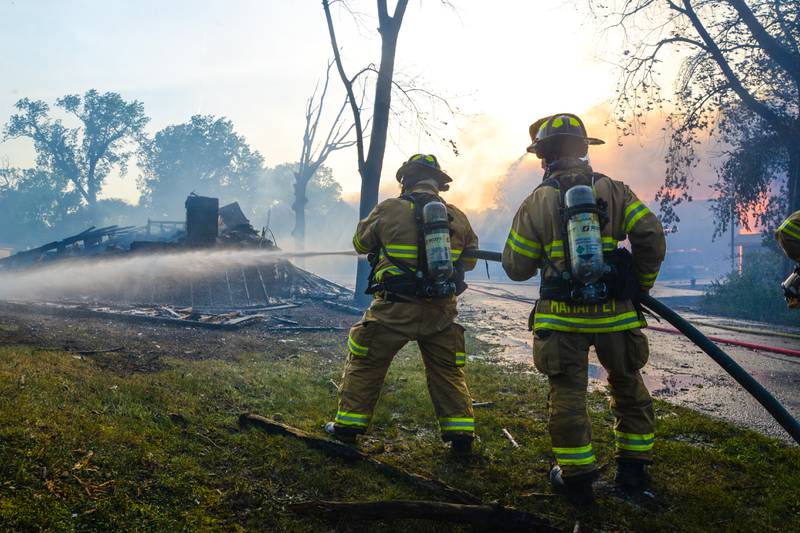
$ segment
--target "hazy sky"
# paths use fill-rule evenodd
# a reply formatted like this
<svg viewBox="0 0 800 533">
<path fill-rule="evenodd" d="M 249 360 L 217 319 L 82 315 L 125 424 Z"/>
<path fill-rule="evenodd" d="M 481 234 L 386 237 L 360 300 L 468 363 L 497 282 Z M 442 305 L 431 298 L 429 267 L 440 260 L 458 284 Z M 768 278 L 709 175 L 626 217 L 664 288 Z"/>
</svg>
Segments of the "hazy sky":
<svg viewBox="0 0 800 533">
<path fill-rule="evenodd" d="M 199 113 L 229 117 L 248 142 L 262 153 L 270 165 L 297 160 L 302 139 L 304 102 L 324 73 L 331 51 L 320 0 L 136 1 L 110 0 L 0 0 L 0 123 L 6 123 L 15 101 L 24 96 L 49 101 L 68 93 L 82 93 L 89 88 L 120 92 L 125 99 L 141 99 L 150 118 L 149 133 Z M 393 126 L 384 169 L 383 189 L 391 192 L 396 169 L 409 153 L 435 151 L 456 181 L 450 197 L 475 210 L 490 200 L 492 183 L 525 151 L 528 125 L 541 115 L 564 111 L 589 115 L 594 131 L 612 141 L 595 156 L 619 175 L 642 187 L 644 196 L 651 195 L 662 176 L 661 140 L 641 139 L 619 151 L 610 128 L 601 129 L 617 77 L 610 63 L 619 50 L 599 40 L 599 26 L 578 9 L 582 1 L 544 0 L 455 1 L 456 13 L 435 0 L 411 0 L 399 40 L 397 70 L 420 80 L 426 87 L 446 95 L 463 111 L 450 130 L 462 149 L 460 158 L 423 136 L 406 133 Z M 346 67 L 350 74 L 380 57 L 374 1 L 354 0 L 350 4 L 366 15 L 360 28 L 341 8 L 333 10 Z M 338 152 L 329 162 L 349 198 L 359 190 L 354 151 Z M 31 141 L 17 140 L 0 144 L 0 155 L 18 167 L 33 164 Z M 125 179 L 112 179 L 103 194 L 136 202 L 135 167 Z M 339 103 L 342 92 L 336 78 L 331 103 Z M 635 169 L 624 166 L 624 160 L 636 161 Z"/>
</svg>

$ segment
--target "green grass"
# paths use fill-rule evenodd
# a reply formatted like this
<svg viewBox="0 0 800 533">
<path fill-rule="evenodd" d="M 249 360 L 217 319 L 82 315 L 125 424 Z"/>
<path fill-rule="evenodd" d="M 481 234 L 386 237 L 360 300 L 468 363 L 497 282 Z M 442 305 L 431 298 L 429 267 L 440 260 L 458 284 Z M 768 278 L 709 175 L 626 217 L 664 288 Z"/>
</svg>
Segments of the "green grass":
<svg viewBox="0 0 800 533">
<path fill-rule="evenodd" d="M 15 530 L 327 530 L 332 524 L 292 514 L 285 505 L 308 499 L 350 500 L 437 497 L 378 474 L 371 467 L 328 457 L 292 439 L 237 428 L 237 415 L 250 410 L 316 433 L 336 408 L 335 390 L 330 380 L 340 381 L 341 353 L 322 354 L 300 336 L 288 354 L 243 353 L 236 360 L 167 358 L 158 372 L 121 375 L 68 353 L 14 345 L 0 348 L 0 525 Z M 470 360 L 466 369 L 474 398 L 494 405 L 477 410 L 478 432 L 477 458 L 467 462 L 452 459 L 439 438 L 416 349 L 405 349 L 391 369 L 370 435 L 361 446 L 379 459 L 436 478 L 490 500 L 536 512 L 567 528 L 576 515 L 561 499 L 529 495 L 549 491 L 545 477 L 549 467 L 549 440 L 546 434 L 546 391 L 542 379 L 526 369 Z M 658 461 L 653 468 L 658 506 L 630 503 L 607 493 L 614 464 L 603 470 L 598 508 L 582 518 L 600 529 L 641 531 L 719 531 L 800 530 L 800 450 L 685 409 L 658 403 Z M 590 399 L 600 463 L 612 463 L 611 415 L 603 395 L 595 392 Z M 338 523 L 332 526 L 354 531 L 372 530 L 453 531 L 452 525 L 410 521 L 381 524 Z M 500 430 L 506 427 L 522 446 L 512 449 Z M 486 349 L 470 338 L 469 353 Z"/>
</svg>

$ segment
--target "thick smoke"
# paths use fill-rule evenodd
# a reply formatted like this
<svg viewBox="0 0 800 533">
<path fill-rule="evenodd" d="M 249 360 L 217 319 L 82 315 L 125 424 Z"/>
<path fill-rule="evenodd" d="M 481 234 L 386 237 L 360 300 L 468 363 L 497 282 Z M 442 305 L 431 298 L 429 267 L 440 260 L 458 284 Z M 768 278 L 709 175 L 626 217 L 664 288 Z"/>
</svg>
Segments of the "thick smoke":
<svg viewBox="0 0 800 533">
<path fill-rule="evenodd" d="M 207 250 L 165 254 L 134 254 L 111 258 L 77 258 L 73 260 L 64 260 L 22 271 L 0 273 L 0 300 L 55 300 L 64 298 L 91 297 L 99 294 L 121 292 L 132 294 L 148 289 L 155 284 L 161 284 L 179 280 L 184 282 L 203 279 L 226 271 L 235 272 L 251 266 L 267 266 L 285 258 L 295 258 L 299 255 L 259 250 Z"/>
</svg>

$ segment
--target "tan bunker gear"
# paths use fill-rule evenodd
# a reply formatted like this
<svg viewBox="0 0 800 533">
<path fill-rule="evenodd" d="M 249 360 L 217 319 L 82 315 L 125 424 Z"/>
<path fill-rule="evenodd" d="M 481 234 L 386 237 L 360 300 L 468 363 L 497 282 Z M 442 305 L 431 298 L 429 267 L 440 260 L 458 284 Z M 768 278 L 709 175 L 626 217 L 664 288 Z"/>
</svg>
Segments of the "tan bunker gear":
<svg viewBox="0 0 800 533">
<path fill-rule="evenodd" d="M 652 400 L 639 372 L 649 356 L 647 339 L 639 328 L 647 326 L 644 318 L 630 300 L 610 298 L 603 303 L 579 304 L 542 298 L 536 305 L 529 324 L 534 333 L 534 359 L 537 369 L 548 376 L 550 387 L 549 403 L 550 431 L 554 455 L 565 477 L 586 475 L 597 468 L 586 404 L 586 389 L 588 381 L 588 350 L 593 345 L 600 361 L 607 372 L 615 419 L 614 430 L 617 457 L 649 461 L 654 443 L 654 416 Z M 546 175 L 546 181 L 524 201 L 516 214 L 503 254 L 503 266 L 511 280 L 531 279 L 541 268 L 543 279 L 556 278 L 569 269 L 565 259 L 566 240 L 562 230 L 561 193 L 576 185 L 592 186 L 596 198 L 605 201 L 608 220 L 601 228 L 603 253 L 612 252 L 627 238 L 631 246 L 633 268 L 640 290 L 649 290 L 655 282 L 667 248 L 661 223 L 625 184 L 593 172 L 581 159 L 574 159 L 571 165 L 564 165 Z"/>
<path fill-rule="evenodd" d="M 378 292 L 362 319 L 351 328 L 348 338 L 349 354 L 345 366 L 335 427 L 360 432 L 368 427 L 389 366 L 396 353 L 409 341 L 417 341 L 425 365 L 427 382 L 443 438 L 450 441 L 454 435 L 473 436 L 475 425 L 471 401 L 463 370 L 466 359 L 463 328 L 454 322 L 457 313 L 455 296 L 440 298 L 419 298 Z M 352 244 L 359 253 L 379 253 L 373 271 L 376 282 L 403 274 L 397 263 L 416 271 L 418 264 L 418 229 L 413 202 L 403 197 L 384 200 L 363 220 L 359 222 Z M 473 270 L 476 260 L 460 259 L 464 250 L 478 248 L 478 240 L 465 215 L 449 203 L 447 209 L 450 219 L 452 261 L 461 263 L 464 270 Z M 436 196 L 438 192 L 430 182 L 423 181 L 408 188 L 404 193 L 421 193 Z"/>
</svg>

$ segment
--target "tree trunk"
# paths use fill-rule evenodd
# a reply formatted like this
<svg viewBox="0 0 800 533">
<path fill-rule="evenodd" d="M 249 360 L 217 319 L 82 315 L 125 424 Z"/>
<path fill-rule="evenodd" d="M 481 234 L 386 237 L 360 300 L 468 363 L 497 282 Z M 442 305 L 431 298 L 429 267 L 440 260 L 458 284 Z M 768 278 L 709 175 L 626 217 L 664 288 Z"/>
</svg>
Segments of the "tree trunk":
<svg viewBox="0 0 800 533">
<path fill-rule="evenodd" d="M 292 206 L 295 216 L 295 225 L 293 230 L 293 234 L 295 242 L 295 251 L 303 252 L 305 249 L 306 223 L 305 210 L 308 200 L 306 194 L 306 189 L 308 181 L 302 176 L 297 176 L 294 186 L 294 193 L 295 199 Z"/>
<path fill-rule="evenodd" d="M 376 85 L 369 150 L 361 175 L 362 180 L 359 213 L 361 219 L 366 218 L 378 202 L 378 195 L 386 144 L 387 140 L 392 87 L 397 41 L 407 0 L 399 0 L 394 18 L 382 18 L 379 30 L 382 40 L 381 60 Z M 356 303 L 366 307 L 372 298 L 364 293 L 368 283 L 369 265 L 365 259 L 359 259 L 358 263 L 355 296 Z"/>
<path fill-rule="evenodd" d="M 96 161 L 90 161 L 87 177 L 86 190 L 87 192 L 86 197 L 88 206 L 87 209 L 90 221 L 93 224 L 99 224 L 96 202 L 97 204 L 97 190 L 95 178 Z"/>
<path fill-rule="evenodd" d="M 785 145 L 788 153 L 787 181 L 788 195 L 786 218 L 796 211 L 800 210 L 800 142 L 792 143 L 790 142 Z M 786 256 L 784 256 L 783 264 L 784 268 L 787 272 L 792 270 L 794 266 L 794 262 Z"/>
<path fill-rule="evenodd" d="M 376 459 L 354 447 L 332 440 L 320 438 L 302 430 L 274 421 L 253 413 L 244 413 L 239 416 L 239 425 L 243 427 L 254 426 L 274 435 L 290 436 L 299 439 L 311 447 L 322 451 L 330 455 L 347 459 L 363 461 L 382 473 L 410 484 L 421 490 L 435 493 L 452 501 L 465 504 L 482 504 L 480 498 L 466 491 L 452 487 L 441 481 L 429 478 L 383 462 Z"/>
<path fill-rule="evenodd" d="M 294 194 L 295 199 L 292 206 L 295 216 L 295 225 L 292 233 L 294 238 L 295 252 L 301 252 L 305 251 L 306 239 L 306 215 L 305 211 L 308 201 L 306 193 L 310 176 L 306 176 L 308 169 L 304 169 L 295 173 Z M 301 257 L 294 258 L 294 264 L 300 268 L 306 268 L 305 258 Z"/>
</svg>

